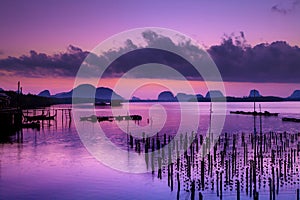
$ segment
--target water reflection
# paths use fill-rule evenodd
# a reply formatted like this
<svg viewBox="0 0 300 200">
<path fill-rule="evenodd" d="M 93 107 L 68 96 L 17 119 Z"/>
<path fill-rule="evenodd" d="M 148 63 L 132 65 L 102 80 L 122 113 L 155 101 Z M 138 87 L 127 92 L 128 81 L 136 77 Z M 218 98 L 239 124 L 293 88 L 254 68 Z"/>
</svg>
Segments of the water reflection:
<svg viewBox="0 0 300 200">
<path fill-rule="evenodd" d="M 2 199 L 42 199 L 46 197 L 53 199 L 84 199 L 136 199 L 142 196 L 146 199 L 182 199 L 191 198 L 192 192 L 197 200 L 200 191 L 205 199 L 220 199 L 221 192 L 224 199 L 236 199 L 239 187 L 241 199 L 253 197 L 255 184 L 260 199 L 269 199 L 270 193 L 275 191 L 276 198 L 295 199 L 296 191 L 299 186 L 299 152 L 298 148 L 300 124 L 289 122 L 283 123 L 280 117 L 299 117 L 300 104 L 296 102 L 282 102 L 277 103 L 262 103 L 262 107 L 267 110 L 280 113 L 278 117 L 262 118 L 263 130 L 262 138 L 258 133 L 256 138 L 257 148 L 257 160 L 256 169 L 254 170 L 254 156 L 253 117 L 249 116 L 227 115 L 222 135 L 217 140 L 216 150 L 211 151 L 203 157 L 203 145 L 207 141 L 203 138 L 200 146 L 201 135 L 205 135 L 209 127 L 209 104 L 203 103 L 199 104 L 201 115 L 199 121 L 200 127 L 196 130 L 191 129 L 189 119 L 182 125 L 187 129 L 182 134 L 182 143 L 184 147 L 185 133 L 194 131 L 194 139 L 197 137 L 197 145 L 194 141 L 192 147 L 188 149 L 187 154 L 182 154 L 177 162 L 176 141 L 172 142 L 171 151 L 175 151 L 175 155 L 172 159 L 173 166 L 168 165 L 168 151 L 164 151 L 165 159 L 159 160 L 163 153 L 154 155 L 154 174 L 149 173 L 136 175 L 121 173 L 104 166 L 92 157 L 83 146 L 78 135 L 72 119 L 62 118 L 61 112 L 57 113 L 57 121 L 45 122 L 41 129 L 23 129 L 23 134 L 10 136 L 9 143 L 0 144 L 0 193 Z M 111 141 L 125 150 L 139 153 L 142 157 L 145 150 L 143 139 L 143 131 L 147 135 L 156 142 L 157 132 L 161 145 L 174 137 L 180 120 L 180 110 L 176 105 L 167 103 L 163 106 L 167 108 L 165 113 L 149 109 L 153 104 L 144 103 L 131 105 L 131 114 L 139 114 L 143 118 L 139 124 L 129 121 L 92 123 L 88 122 L 82 122 L 81 126 L 101 126 Z M 229 110 L 251 110 L 253 105 L 245 103 L 229 103 Z M 111 109 L 100 109 L 96 111 L 97 116 L 106 116 L 111 114 Z M 145 168 L 147 162 L 150 170 L 152 166 L 152 155 L 147 159 L 143 156 Z M 262 144 L 263 159 L 260 158 L 260 144 Z M 158 169 L 161 161 L 162 169 L 158 177 Z M 128 114 L 121 108 L 116 108 L 125 115 Z M 129 135 L 126 133 L 132 133 L 132 149 Z M 190 110 L 191 120 L 196 113 Z M 81 108 L 83 113 L 90 108 Z M 153 151 L 151 145 L 147 152 Z M 148 123 L 147 119 L 151 119 L 152 123 Z M 258 175 L 254 182 L 254 174 Z M 180 139 L 177 146 L 180 148 Z M 180 190 L 177 188 L 180 181 Z M 110 153 L 108 157 L 114 158 Z M 270 190 L 270 184 L 274 189 Z"/>
<path fill-rule="evenodd" d="M 146 165 L 152 169 L 152 174 L 159 179 L 167 179 L 171 191 L 177 189 L 177 200 L 188 193 L 194 200 L 196 191 L 200 196 L 208 194 L 212 192 L 220 199 L 233 193 L 236 194 L 236 198 L 239 199 L 243 196 L 247 196 L 251 198 L 257 199 L 261 196 L 269 196 L 270 199 L 277 198 L 280 192 L 285 193 L 289 191 L 299 192 L 300 180 L 299 172 L 300 168 L 300 133 L 274 132 L 255 134 L 251 133 L 232 134 L 226 133 L 215 139 L 215 146 L 211 149 L 208 148 L 208 140 L 202 135 L 196 134 L 192 137 L 182 136 L 180 140 L 174 140 L 166 135 L 158 135 L 154 138 L 141 139 L 136 139 L 130 138 L 129 147 L 144 156 Z M 171 144 L 167 152 L 161 151 L 154 151 L 166 145 Z M 192 140 L 192 145 L 185 150 L 188 140 Z M 153 153 L 148 154 L 149 151 Z"/>
</svg>

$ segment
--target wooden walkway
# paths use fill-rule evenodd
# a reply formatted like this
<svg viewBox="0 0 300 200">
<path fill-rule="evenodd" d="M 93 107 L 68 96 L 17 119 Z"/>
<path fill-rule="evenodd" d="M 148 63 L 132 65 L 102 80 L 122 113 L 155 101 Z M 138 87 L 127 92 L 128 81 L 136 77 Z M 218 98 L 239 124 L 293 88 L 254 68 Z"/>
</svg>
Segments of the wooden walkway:
<svg viewBox="0 0 300 200">
<path fill-rule="evenodd" d="M 0 126 L 2 130 L 3 134 L 13 134 L 15 133 L 23 128 L 35 128 L 39 129 L 40 125 L 44 126 L 44 122 L 50 126 L 51 125 L 50 121 L 54 121 L 55 124 L 57 124 L 58 115 L 62 116 L 61 117 L 62 125 L 67 121 L 70 127 L 72 117 L 71 108 L 52 108 L 30 109 L 23 109 L 23 110 L 15 108 L 6 108 L 0 110 Z"/>
</svg>

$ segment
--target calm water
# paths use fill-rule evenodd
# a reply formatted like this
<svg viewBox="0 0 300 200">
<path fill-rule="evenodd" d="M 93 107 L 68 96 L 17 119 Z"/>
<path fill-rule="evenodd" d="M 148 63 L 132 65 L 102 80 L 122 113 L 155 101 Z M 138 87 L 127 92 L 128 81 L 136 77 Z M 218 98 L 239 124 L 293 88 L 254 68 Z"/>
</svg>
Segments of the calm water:
<svg viewBox="0 0 300 200">
<path fill-rule="evenodd" d="M 176 199 L 176 192 L 170 190 L 166 177 L 161 180 L 149 173 L 131 174 L 111 169 L 95 159 L 88 151 L 82 143 L 76 129 L 74 120 L 63 119 L 59 111 L 56 122 L 52 121 L 49 127 L 46 122 L 41 130 L 23 129 L 23 138 L 11 137 L 10 143 L 0 144 L 0 199 Z M 97 108 L 96 114 L 104 116 L 114 114 L 125 115 L 129 112 L 125 109 L 128 105 L 130 114 L 138 114 L 143 116 L 143 120 L 138 123 L 124 121 L 118 122 L 108 122 L 94 123 L 86 121 L 77 122 L 77 126 L 92 132 L 100 126 L 104 133 L 114 144 L 123 149 L 128 149 L 126 131 L 138 137 L 144 132 L 148 135 L 154 135 L 158 132 L 175 136 L 178 130 L 183 133 L 193 131 L 203 133 L 207 132 L 210 122 L 210 108 L 209 103 L 185 103 L 182 109 L 177 103 L 164 103 L 159 105 L 155 103 L 133 103 L 113 110 Z M 295 133 L 300 131 L 300 123 L 282 122 L 281 117 L 300 117 L 300 102 L 278 102 L 274 103 L 261 103 L 262 111 L 266 110 L 280 113 L 279 117 L 262 117 L 263 132 L 271 131 Z M 229 115 L 230 110 L 253 110 L 253 103 L 227 103 L 226 119 L 222 133 L 253 133 L 253 116 Z M 299 186 L 299 181 L 297 185 L 287 185 L 276 198 L 295 198 L 295 191 Z M 90 105 L 77 106 L 82 116 L 88 116 Z M 217 199 L 215 190 L 204 193 L 204 199 Z M 224 192 L 224 199 L 235 199 L 235 192 Z M 180 199 L 189 199 L 190 192 L 181 192 Z M 260 194 L 260 199 L 269 199 L 268 192 Z M 116 158 L 112 155 L 103 155 L 113 160 Z M 259 130 L 259 118 L 257 118 L 257 129 Z M 213 111 L 218 119 L 218 110 Z M 242 198 L 251 199 L 245 196 L 242 191 Z M 195 124 L 200 126 L 194 129 Z M 199 110 L 195 111 L 195 105 Z M 65 105 L 59 107 L 69 107 Z"/>
</svg>

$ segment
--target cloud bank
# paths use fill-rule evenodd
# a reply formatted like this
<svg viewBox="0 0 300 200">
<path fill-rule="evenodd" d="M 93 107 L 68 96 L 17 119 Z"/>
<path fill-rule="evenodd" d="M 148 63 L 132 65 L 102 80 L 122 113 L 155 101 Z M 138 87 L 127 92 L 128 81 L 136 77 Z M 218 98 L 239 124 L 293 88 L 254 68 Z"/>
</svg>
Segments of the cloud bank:
<svg viewBox="0 0 300 200">
<path fill-rule="evenodd" d="M 162 36 L 150 31 L 143 33 L 143 37 L 146 42 L 146 49 L 137 49 L 137 45 L 130 40 L 127 40 L 123 47 L 105 52 L 101 55 L 90 54 L 77 47 L 70 45 L 65 53 L 50 55 L 42 53 L 38 53 L 32 50 L 29 55 L 25 55 L 18 57 L 10 57 L 0 60 L 0 75 L 35 77 L 74 77 L 85 58 L 89 55 L 89 62 L 100 67 L 109 61 L 110 57 L 129 49 L 129 53 L 123 55 L 114 61 L 104 73 L 104 77 L 119 77 L 124 73 L 136 66 L 147 63 L 160 63 L 170 66 L 178 71 L 190 80 L 199 79 L 199 75 L 195 69 L 184 59 L 166 51 L 150 48 L 156 45 L 163 45 L 183 52 L 184 56 L 189 56 L 194 59 L 198 59 L 203 52 L 202 50 L 187 41 L 176 44 L 169 38 Z M 237 82 L 253 82 L 286 83 L 300 83 L 300 48 L 296 46 L 292 46 L 284 41 L 277 41 L 269 44 L 263 43 L 252 47 L 247 44 L 243 31 L 239 36 L 230 35 L 223 38 L 221 44 L 213 46 L 207 49 L 209 53 L 219 69 L 224 81 Z M 136 78 L 142 78 L 143 74 L 139 74 Z M 162 78 L 172 79 L 172 77 L 165 77 Z M 97 74 L 97 68 L 95 68 L 95 74 Z"/>
<path fill-rule="evenodd" d="M 70 45 L 65 53 L 56 54 L 52 55 L 48 55 L 44 53 L 38 53 L 32 49 L 29 53 L 29 55 L 23 55 L 17 58 L 15 57 L 9 57 L 5 59 L 0 60 L 0 75 L 6 75 L 8 74 L 12 76 L 38 77 L 56 77 L 60 76 L 65 77 L 75 76 L 78 69 L 82 62 L 88 54 L 90 52 L 85 52 L 78 48 Z"/>
<path fill-rule="evenodd" d="M 253 47 L 241 45 L 240 41 L 237 43 L 230 37 L 224 40 L 220 45 L 210 47 L 208 51 L 212 57 L 219 69 L 224 81 L 247 82 L 259 82 L 282 83 L 300 83 L 300 48 L 296 46 L 290 46 L 286 41 L 277 41 L 270 44 L 263 43 Z"/>
</svg>

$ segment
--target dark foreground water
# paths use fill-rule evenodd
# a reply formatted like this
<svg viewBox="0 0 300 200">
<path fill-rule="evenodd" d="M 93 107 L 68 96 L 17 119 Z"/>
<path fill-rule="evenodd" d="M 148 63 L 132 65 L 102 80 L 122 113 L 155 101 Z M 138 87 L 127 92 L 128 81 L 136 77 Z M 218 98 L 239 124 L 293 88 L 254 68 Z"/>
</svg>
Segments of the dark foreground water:
<svg viewBox="0 0 300 200">
<path fill-rule="evenodd" d="M 81 141 L 75 126 L 74 118 L 70 121 L 58 113 L 57 120 L 50 123 L 45 122 L 44 127 L 39 130 L 23 129 L 23 137 L 12 136 L 7 143 L 0 144 L 0 199 L 177 199 L 191 199 L 191 182 L 195 180 L 196 200 L 199 192 L 207 199 L 221 199 L 217 194 L 217 184 L 220 188 L 220 175 L 217 180 L 216 172 L 223 173 L 223 182 L 222 195 L 223 199 L 236 199 L 236 181 L 240 180 L 241 188 L 241 199 L 250 199 L 250 183 L 248 183 L 248 195 L 246 189 L 246 173 L 248 167 L 249 177 L 253 157 L 252 140 L 254 120 L 253 116 L 233 115 L 228 114 L 230 110 L 253 110 L 253 103 L 228 103 L 225 122 L 217 152 L 217 161 L 212 164 L 214 168 L 213 174 L 207 170 L 209 161 L 205 158 L 205 184 L 203 189 L 199 181 L 201 169 L 200 164 L 202 151 L 195 155 L 197 163 L 192 168 L 190 177 L 187 173 L 186 162 L 182 154 L 180 163 L 181 169 L 176 170 L 174 165 L 173 192 L 168 177 L 168 167 L 163 168 L 162 178 L 157 178 L 157 165 L 154 174 L 150 172 L 137 174 L 118 171 L 105 165 L 92 156 Z M 101 122 L 77 121 L 77 126 L 86 131 L 86 134 L 91 134 L 98 129 L 100 125 L 107 138 L 115 145 L 126 151 L 139 155 L 134 151 L 136 143 L 133 148 L 129 148 L 126 131 L 140 138 L 143 132 L 155 138 L 158 131 L 161 142 L 165 133 L 173 137 L 177 134 L 182 134 L 194 132 L 198 137 L 206 134 L 210 126 L 210 103 L 186 103 L 181 107 L 175 103 L 165 103 L 161 104 L 149 103 L 136 103 L 113 109 L 114 114 L 126 115 L 128 111 L 124 108 L 129 105 L 130 114 L 138 114 L 143 116 L 143 120 L 138 123 L 124 121 L 116 122 Z M 300 132 L 300 123 L 282 122 L 281 117 L 300 117 L 300 102 L 278 102 L 274 103 L 261 103 L 262 111 L 266 110 L 280 113 L 279 117 L 262 117 L 263 134 L 268 142 L 264 155 L 266 157 L 263 161 L 263 173 L 257 177 L 257 188 L 259 192 L 259 199 L 269 199 L 269 178 L 272 178 L 272 168 L 274 168 L 275 177 L 276 199 L 296 199 L 296 190 L 300 187 L 299 174 L 300 162 L 297 147 L 300 137 L 297 133 Z M 220 152 L 224 146 L 225 131 L 229 141 L 223 165 L 221 161 Z M 104 116 L 113 113 L 110 109 L 97 108 L 96 114 Z M 102 156 L 111 161 L 119 158 L 112 152 L 104 152 Z M 87 116 L 90 106 L 86 105 L 77 106 L 83 116 Z M 225 173 L 232 169 L 232 163 L 237 165 L 234 176 L 225 177 Z M 235 140 L 237 154 L 235 163 L 232 159 L 233 140 Z M 278 146 L 287 148 L 276 151 L 275 162 L 272 158 L 272 151 Z M 176 173 L 180 175 L 181 187 L 178 194 Z M 248 158 L 244 164 L 244 144 L 247 144 Z M 259 134 L 259 118 L 256 117 L 257 130 Z M 213 111 L 218 119 L 218 110 Z M 146 143 L 141 142 L 142 150 Z M 196 131 L 194 128 L 195 124 L 199 125 Z M 146 162 L 141 165 L 146 169 Z M 199 110 L 195 111 L 195 105 Z M 214 131 L 214 123 L 211 130 Z M 274 131 L 273 135 L 268 132 Z M 288 136 L 282 133 L 287 132 Z M 226 169 L 226 159 L 228 163 Z M 128 163 L 129 167 L 133 163 Z"/>
</svg>

